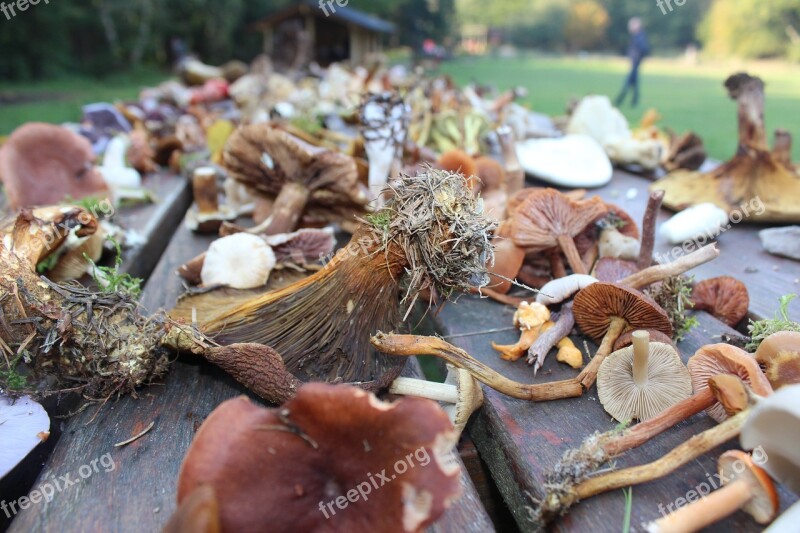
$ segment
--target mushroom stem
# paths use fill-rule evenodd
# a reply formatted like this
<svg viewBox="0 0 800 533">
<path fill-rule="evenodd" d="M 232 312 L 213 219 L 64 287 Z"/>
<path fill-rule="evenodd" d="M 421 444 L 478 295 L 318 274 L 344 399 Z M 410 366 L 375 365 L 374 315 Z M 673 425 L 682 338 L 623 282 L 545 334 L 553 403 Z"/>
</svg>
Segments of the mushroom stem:
<svg viewBox="0 0 800 533">
<path fill-rule="evenodd" d="M 698 531 L 727 517 L 742 507 L 753 498 L 753 493 L 750 483 L 743 479 L 738 479 L 689 505 L 682 507 L 666 516 L 647 525 L 646 530 L 650 533 L 688 533 Z"/>
<path fill-rule="evenodd" d="M 551 272 L 554 279 L 558 279 L 566 277 L 567 273 L 564 267 L 560 252 L 558 248 L 552 248 L 549 252 L 549 256 L 550 262 Z"/>
<path fill-rule="evenodd" d="M 547 355 L 561 340 L 569 335 L 573 328 L 575 323 L 572 311 L 572 303 L 564 304 L 555 325 L 540 335 L 528 350 L 528 357 L 527 361 L 529 365 L 534 365 L 534 376 L 542 366 Z"/>
<path fill-rule="evenodd" d="M 648 383 L 648 370 L 650 335 L 646 330 L 635 331 L 632 335 L 633 345 L 633 353 L 634 355 L 632 369 L 634 382 L 637 386 L 642 387 Z"/>
<path fill-rule="evenodd" d="M 210 167 L 202 167 L 195 170 L 192 181 L 194 199 L 197 205 L 199 214 L 206 214 L 215 213 L 219 211 L 218 196 L 217 179 L 215 170 Z"/>
<path fill-rule="evenodd" d="M 260 225 L 247 231 L 256 234 L 274 235 L 291 232 L 297 229 L 300 218 L 310 197 L 310 190 L 305 185 L 295 182 L 288 182 L 282 188 L 274 203 L 274 209 L 269 218 Z"/>
<path fill-rule="evenodd" d="M 642 237 L 639 257 L 637 263 L 637 268 L 641 270 L 651 266 L 653 261 L 652 257 L 655 243 L 656 226 L 658 214 L 665 194 L 664 190 L 658 190 L 650 192 L 648 203 L 643 220 Z"/>
<path fill-rule="evenodd" d="M 613 317 L 607 331 L 597 352 L 590 362 L 576 378 L 583 388 L 587 390 L 592 387 L 596 379 L 597 374 L 603 361 L 613 350 L 613 346 L 616 341 L 623 332 L 627 326 L 625 319 L 618 317 Z"/>
<path fill-rule="evenodd" d="M 718 257 L 720 253 L 715 244 L 710 244 L 688 255 L 682 257 L 670 263 L 652 266 L 629 276 L 619 281 L 618 284 L 637 289 L 640 289 L 670 277 L 679 275 L 708 262 Z"/>
<path fill-rule="evenodd" d="M 559 246 L 564 253 L 570 266 L 575 274 L 588 274 L 588 272 L 575 245 L 573 238 L 568 235 L 558 235 L 557 240 Z"/>
<path fill-rule="evenodd" d="M 516 382 L 505 377 L 460 349 L 438 338 L 408 335 L 387 334 L 378 332 L 371 340 L 372 345 L 380 351 L 394 356 L 407 357 L 422 355 L 433 355 L 469 372 L 479 381 L 500 392 L 514 398 L 535 401 L 545 401 L 582 396 L 583 389 L 577 379 L 533 385 Z"/>
<path fill-rule="evenodd" d="M 515 143 L 511 128 L 504 126 L 496 130 L 501 147 L 505 163 L 506 179 L 506 192 L 509 198 L 515 193 L 523 188 L 525 184 L 525 173 L 521 165 L 517 156 Z"/>
<path fill-rule="evenodd" d="M 773 155 L 777 162 L 784 165 L 787 168 L 791 170 L 793 168 L 792 161 L 792 137 L 790 132 L 784 129 L 777 129 L 775 133 L 773 149 Z"/>
<path fill-rule="evenodd" d="M 591 478 L 577 485 L 571 493 L 570 504 L 612 490 L 657 480 L 673 472 L 682 466 L 737 436 L 750 413 L 749 408 L 713 428 L 694 436 L 659 459 L 648 464 L 622 469 Z"/>
<path fill-rule="evenodd" d="M 458 391 L 456 386 L 443 383 L 432 382 L 418 379 L 401 377 L 394 380 L 390 387 L 389 392 L 398 395 L 414 396 L 454 404 L 458 402 Z"/>
</svg>

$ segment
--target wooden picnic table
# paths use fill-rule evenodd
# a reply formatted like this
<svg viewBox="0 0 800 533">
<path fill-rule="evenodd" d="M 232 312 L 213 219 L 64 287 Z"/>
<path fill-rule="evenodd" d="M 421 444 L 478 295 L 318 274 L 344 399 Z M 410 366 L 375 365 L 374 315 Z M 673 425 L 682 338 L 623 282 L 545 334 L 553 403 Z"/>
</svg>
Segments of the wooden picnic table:
<svg viewBox="0 0 800 533">
<path fill-rule="evenodd" d="M 180 463 L 201 421 L 222 401 L 249 392 L 213 365 L 183 356 L 177 358 L 164 382 L 141 389 L 138 399 L 126 398 L 90 408 L 67 420 L 53 419 L 54 436 L 38 453 L 43 466 L 33 487 L 53 477 L 76 472 L 82 466 L 109 452 L 116 463 L 113 472 L 102 471 L 57 495 L 51 502 L 41 502 L 18 514 L 9 531 L 159 531 L 175 508 L 175 490 Z M 541 497 L 543 477 L 567 448 L 577 445 L 590 433 L 613 428 L 616 424 L 603 410 L 593 389 L 581 398 L 536 404 L 511 399 L 485 387 L 486 403 L 468 426 L 465 449 L 474 447 L 517 524 L 493 524 L 486 510 L 499 502 L 484 506 L 470 477 L 462 476 L 465 494 L 430 531 L 491 531 L 496 525 L 505 530 L 531 530 L 529 511 L 535 498 Z M 184 180 L 160 178 L 172 194 L 161 194 L 162 204 L 150 207 L 149 214 L 132 214 L 129 220 L 155 242 L 145 255 L 129 256 L 128 269 L 147 279 L 142 304 L 151 311 L 170 307 L 184 289 L 174 270 L 206 248 L 211 238 L 192 235 L 179 223 L 188 205 L 188 188 Z M 491 348 L 491 342 L 515 342 L 517 334 L 510 329 L 514 309 L 474 296 L 463 296 L 424 324 L 508 377 L 525 382 L 541 382 L 572 377 L 577 373 L 550 358 L 534 381 L 532 369 L 522 362 L 503 362 Z M 734 275 L 746 282 L 751 292 L 751 311 L 754 316 L 772 316 L 780 295 L 800 288 L 795 281 L 800 275 L 797 263 L 764 254 L 756 235 L 757 227 L 740 224 L 720 235 L 721 258 L 695 272 L 698 279 L 724 274 Z M 682 468 L 667 479 L 633 488 L 632 526 L 636 531 L 642 522 L 659 516 L 659 504 L 667 506 L 715 472 L 719 449 Z M 620 490 L 580 503 L 553 527 L 565 531 L 620 531 L 626 506 Z M 694 434 L 712 426 L 712 421 L 701 413 L 617 461 L 618 467 L 651 461 Z M 649 180 L 619 171 L 610 185 L 592 192 L 626 209 L 636 219 L 642 218 Z M 701 345 L 719 341 L 715 337 L 731 330 L 705 313 L 698 313 L 700 324 L 679 346 L 685 360 Z M 747 516 L 739 512 L 713 530 L 757 531 L 761 529 Z M 113 445 L 139 433 L 153 422 L 153 427 L 143 438 L 118 449 Z M 420 375 L 418 362 L 412 361 L 406 371 L 410 375 Z M 795 498 L 783 489 L 781 495 L 784 507 Z M 655 252 L 664 254 L 670 248 L 659 242 Z M 631 190 L 636 190 L 636 200 L 627 200 Z M 800 313 L 793 309 L 793 319 L 800 320 Z M 30 485 L 14 497 L 29 491 Z"/>
</svg>

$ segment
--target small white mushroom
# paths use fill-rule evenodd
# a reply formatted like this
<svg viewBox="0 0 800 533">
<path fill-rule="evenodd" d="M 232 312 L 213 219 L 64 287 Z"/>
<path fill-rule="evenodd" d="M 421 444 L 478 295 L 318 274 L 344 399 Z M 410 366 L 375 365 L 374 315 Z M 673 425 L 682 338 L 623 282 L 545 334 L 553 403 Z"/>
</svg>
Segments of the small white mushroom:
<svg viewBox="0 0 800 533">
<path fill-rule="evenodd" d="M 215 286 L 220 285 L 238 289 L 248 289 L 260 287 L 266 284 L 270 274 L 276 263 L 276 258 L 270 246 L 260 237 L 246 233 L 239 233 L 216 240 L 212 243 L 206 255 L 201 272 L 201 278 L 203 286 Z"/>
<path fill-rule="evenodd" d="M 584 288 L 599 281 L 590 275 L 576 274 L 568 276 L 550 281 L 541 288 L 536 298 L 536 302 L 548 306 L 557 304 L 568 299 Z"/>
<path fill-rule="evenodd" d="M 602 230 L 599 240 L 599 255 L 602 259 L 606 257 L 634 261 L 638 259 L 640 251 L 640 243 L 637 239 L 622 234 L 614 226 L 608 226 Z"/>
<path fill-rule="evenodd" d="M 35 402 L 30 397 L 25 396 L 14 401 L 6 396 L 0 395 L 0 480 L 18 464 L 38 445 L 49 437 L 50 419 L 41 405 Z"/>
<path fill-rule="evenodd" d="M 710 239 L 716 237 L 729 221 L 727 212 L 711 203 L 702 203 L 686 209 L 675 215 L 662 225 L 659 231 L 661 236 L 666 239 L 672 244 L 677 244 L 703 237 Z"/>
</svg>

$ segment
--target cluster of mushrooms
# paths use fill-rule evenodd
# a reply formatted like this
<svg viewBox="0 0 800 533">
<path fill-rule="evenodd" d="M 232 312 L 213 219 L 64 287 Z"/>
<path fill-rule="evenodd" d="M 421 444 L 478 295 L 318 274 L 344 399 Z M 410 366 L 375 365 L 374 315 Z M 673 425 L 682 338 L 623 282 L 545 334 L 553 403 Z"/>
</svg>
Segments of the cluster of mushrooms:
<svg viewBox="0 0 800 533">
<path fill-rule="evenodd" d="M 522 401 L 545 401 L 581 397 L 596 384 L 599 400 L 613 419 L 638 425 L 589 437 L 555 465 L 534 514 L 541 528 L 580 501 L 602 492 L 656 479 L 739 435 L 743 450 L 763 446 L 771 461 L 761 467 L 741 451 L 719 457 L 723 473 L 746 463 L 717 494 L 648 526 L 651 531 L 689 531 L 743 508 L 764 524 L 774 519 L 778 509 L 772 477 L 796 490 L 800 485 L 800 457 L 790 443 L 800 430 L 796 405 L 800 390 L 800 327 L 786 318 L 754 324 L 748 350 L 728 344 L 705 345 L 684 366 L 676 343 L 691 328 L 690 309 L 707 311 L 733 328 L 744 322 L 750 302 L 744 284 L 727 276 L 694 283 L 684 274 L 720 255 L 713 243 L 667 264 L 653 263 L 657 217 L 661 205 L 685 207 L 681 187 L 694 190 L 708 175 L 680 178 L 706 160 L 701 141 L 695 135 L 667 136 L 651 112 L 634 131 L 603 97 L 586 97 L 558 121 L 533 114 L 514 101 L 525 93 L 517 89 L 498 94 L 477 86 L 458 88 L 449 80 L 376 64 L 351 70 L 338 65 L 280 74 L 264 56 L 249 66 L 237 63 L 214 67 L 189 59 L 181 67 L 181 78 L 144 91 L 138 103 L 87 106 L 83 123 L 70 128 L 33 124 L 18 129 L 0 151 L 0 172 L 13 214 L 0 224 L 0 387 L 0 414 L 22 425 L 22 438 L 8 446 L 0 477 L 48 436 L 49 418 L 34 400 L 48 395 L 76 393 L 93 402 L 132 393 L 166 374 L 173 354 L 201 358 L 223 369 L 273 409 L 241 397 L 222 404 L 204 421 L 185 457 L 178 481 L 178 508 L 164 528 L 170 532 L 313 529 L 419 531 L 436 521 L 461 494 L 460 468 L 452 454 L 461 433 L 483 401 L 482 384 Z M 97 267 L 110 231 L 96 210 L 73 202 L 93 195 L 116 204 L 142 185 L 141 177 L 162 167 L 185 173 L 195 199 L 184 221 L 189 231 L 215 238 L 205 253 L 187 258 L 177 272 L 188 288 L 173 310 L 148 315 L 108 270 Z M 535 375 L 551 352 L 577 371 L 573 379 L 532 384 L 514 382 L 443 339 L 404 334 L 414 307 L 443 305 L 457 291 L 477 294 L 516 308 L 517 344 L 493 346 L 504 361 L 526 360 Z M 778 190 L 797 184 L 784 133 L 770 152 L 763 139 L 763 84 L 742 74 L 727 83 L 732 95 L 740 100 L 740 155 L 713 174 L 718 208 L 732 207 L 754 191 L 778 202 L 763 175 L 774 170 Z M 611 177 L 611 163 L 675 171 L 653 187 L 641 227 L 622 209 L 574 187 L 604 185 Z M 719 424 L 648 465 L 597 474 L 603 465 L 703 410 Z M 433 355 L 447 362 L 443 384 L 400 376 L 409 356 Z M 601 154 L 588 175 L 549 156 L 573 153 Z M 575 328 L 598 347 L 588 361 L 570 338 Z M 419 463 L 389 481 L 373 477 L 411 459 Z M 568 189 L 525 187 L 525 171 Z M 779 205 L 780 216 L 764 220 L 791 220 L 791 209 Z M 47 181 L 25 180 L 25 175 L 47 176 Z"/>
</svg>

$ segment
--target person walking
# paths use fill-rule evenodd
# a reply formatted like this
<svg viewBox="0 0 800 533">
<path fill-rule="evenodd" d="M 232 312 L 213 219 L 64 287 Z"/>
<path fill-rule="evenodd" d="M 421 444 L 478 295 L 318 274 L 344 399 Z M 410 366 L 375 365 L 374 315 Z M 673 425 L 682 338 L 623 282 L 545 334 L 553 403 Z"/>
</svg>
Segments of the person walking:
<svg viewBox="0 0 800 533">
<path fill-rule="evenodd" d="M 631 103 L 635 108 L 638 104 L 640 94 L 639 83 L 639 69 L 644 58 L 649 55 L 650 51 L 649 43 L 640 18 L 634 17 L 629 20 L 628 27 L 631 36 L 628 51 L 628 56 L 631 61 L 631 69 L 626 79 L 621 92 L 616 100 L 616 106 L 618 107 L 622 105 L 629 90 L 632 90 L 632 98 Z"/>
</svg>

